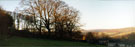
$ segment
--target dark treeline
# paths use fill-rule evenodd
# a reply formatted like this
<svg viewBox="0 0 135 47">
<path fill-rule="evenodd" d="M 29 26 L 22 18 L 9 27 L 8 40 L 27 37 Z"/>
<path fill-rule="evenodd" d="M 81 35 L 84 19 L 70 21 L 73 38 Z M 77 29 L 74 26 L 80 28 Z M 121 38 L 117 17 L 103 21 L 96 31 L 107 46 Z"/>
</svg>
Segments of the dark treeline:
<svg viewBox="0 0 135 47">
<path fill-rule="evenodd" d="M 99 44 L 103 45 L 107 45 L 108 42 L 112 40 L 112 38 L 111 38 L 107 35 L 103 33 L 95 32 L 88 32 L 86 35 L 86 40 L 88 43 Z"/>
<path fill-rule="evenodd" d="M 75 9 L 71 7 L 70 7 L 64 2 L 60 0 L 23 0 L 20 2 L 20 6 L 22 7 L 18 7 L 14 12 L 7 12 L 8 15 L 12 16 L 13 21 L 10 22 L 13 22 L 12 26 L 11 26 L 9 31 L 10 31 L 12 35 L 22 36 L 29 37 L 47 38 L 59 39 L 74 40 L 72 39 L 76 40 L 80 40 L 82 39 L 82 35 L 80 31 L 80 25 L 78 21 L 79 19 L 79 11 L 78 11 Z M 3 26 L 1 27 L 5 27 L 7 26 Z M 9 25 L 9 23 L 6 24 Z M 9 28 L 8 26 L 7 30 Z M 10 18 L 5 18 L 8 19 Z M 1 25 L 3 25 L 2 23 Z"/>
<path fill-rule="evenodd" d="M 5 39 L 9 36 L 11 35 L 9 35 L 10 33 L 10 29 L 11 29 L 13 24 L 13 20 L 11 16 L 4 10 L 3 11 L 2 7 L 0 7 L 0 40 Z"/>
</svg>

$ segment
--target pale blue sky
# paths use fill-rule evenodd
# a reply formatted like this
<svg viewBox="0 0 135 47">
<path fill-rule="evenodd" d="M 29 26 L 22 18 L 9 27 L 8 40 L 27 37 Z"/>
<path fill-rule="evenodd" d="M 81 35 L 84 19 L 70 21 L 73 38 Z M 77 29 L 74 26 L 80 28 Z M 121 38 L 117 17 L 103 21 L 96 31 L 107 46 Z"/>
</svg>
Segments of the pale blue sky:
<svg viewBox="0 0 135 47">
<path fill-rule="evenodd" d="M 80 28 L 87 29 L 107 29 L 120 28 L 131 27 L 135 27 L 135 1 L 129 0 L 131 1 L 120 0 L 118 1 L 114 0 L 116 1 L 108 0 L 62 0 L 64 1 L 70 6 L 74 7 L 75 8 L 80 11 L 80 19 L 81 17 L 80 21 L 83 26 Z M 14 9 L 18 6 L 19 0 L 0 0 L 0 5 L 6 10 L 10 11 L 14 11 Z"/>
</svg>

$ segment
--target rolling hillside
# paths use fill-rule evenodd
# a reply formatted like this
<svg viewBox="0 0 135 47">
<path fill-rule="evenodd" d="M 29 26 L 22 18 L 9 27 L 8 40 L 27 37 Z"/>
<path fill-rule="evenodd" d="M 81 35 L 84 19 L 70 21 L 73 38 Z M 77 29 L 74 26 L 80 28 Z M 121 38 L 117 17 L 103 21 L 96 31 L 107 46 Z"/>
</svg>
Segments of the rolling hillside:
<svg viewBox="0 0 135 47">
<path fill-rule="evenodd" d="M 128 35 L 129 34 L 134 33 L 135 31 L 135 27 L 130 27 L 126 28 L 116 29 L 106 29 L 94 30 L 86 30 L 84 31 L 86 35 L 86 32 L 97 32 L 100 33 L 98 34 L 103 33 L 110 36 L 110 37 L 117 38 Z"/>
</svg>

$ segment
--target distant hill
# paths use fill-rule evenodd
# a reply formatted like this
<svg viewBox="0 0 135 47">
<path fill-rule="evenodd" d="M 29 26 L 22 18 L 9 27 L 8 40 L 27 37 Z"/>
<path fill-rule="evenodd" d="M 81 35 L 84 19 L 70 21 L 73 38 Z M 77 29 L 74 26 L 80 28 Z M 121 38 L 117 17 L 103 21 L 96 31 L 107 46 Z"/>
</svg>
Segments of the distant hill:
<svg viewBox="0 0 135 47">
<path fill-rule="evenodd" d="M 111 37 L 116 38 L 117 38 L 128 35 L 132 33 L 135 33 L 135 27 L 129 27 L 127 28 L 115 29 L 104 29 L 92 30 L 83 30 L 83 33 L 86 34 L 88 32 L 94 32 L 103 33 Z"/>
<path fill-rule="evenodd" d="M 103 31 L 103 33 L 107 34 L 111 37 L 121 37 L 135 32 L 135 27 L 129 27 L 127 28 L 115 29 Z"/>
</svg>

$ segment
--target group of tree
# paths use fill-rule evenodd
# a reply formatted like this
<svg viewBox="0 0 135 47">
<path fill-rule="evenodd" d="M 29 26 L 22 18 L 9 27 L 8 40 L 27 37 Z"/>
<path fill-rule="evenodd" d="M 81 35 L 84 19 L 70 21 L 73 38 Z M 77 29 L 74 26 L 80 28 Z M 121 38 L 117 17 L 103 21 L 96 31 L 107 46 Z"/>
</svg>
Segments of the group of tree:
<svg viewBox="0 0 135 47">
<path fill-rule="evenodd" d="M 105 45 L 110 41 L 113 39 L 107 35 L 107 34 L 99 32 L 88 32 L 86 35 L 86 41 L 89 43 L 100 44 L 104 44 Z"/>
<path fill-rule="evenodd" d="M 0 10 L 0 39 L 3 38 L 7 38 L 3 36 L 8 36 L 9 32 L 12 35 L 17 35 L 30 37 L 47 38 L 62 39 L 73 40 L 73 39 L 77 40 L 81 40 L 83 36 L 83 34 L 81 34 L 79 19 L 79 11 L 78 11 L 72 7 L 68 6 L 69 5 L 64 2 L 60 0 L 23 0 L 20 2 L 20 6 L 22 7 L 18 7 L 14 12 L 8 12 L 4 10 L 1 7 Z M 90 32 L 85 36 L 87 38 L 85 39 L 91 42 L 96 42 L 102 38 L 108 38 L 108 36 L 104 34 L 101 34 L 104 36 L 100 37 L 96 36 L 97 34 Z"/>
<path fill-rule="evenodd" d="M 26 30 L 34 34 L 39 34 L 36 36 L 47 36 L 49 38 L 66 39 L 80 38 L 81 40 L 82 35 L 80 31 L 80 25 L 78 21 L 79 21 L 79 11 L 78 11 L 72 7 L 68 6 L 69 5 L 64 2 L 60 0 L 23 0 L 20 2 L 20 6 L 22 7 L 18 7 L 14 12 L 14 13 L 11 14 L 14 20 L 14 26 L 16 29 L 17 30 Z"/>
</svg>

